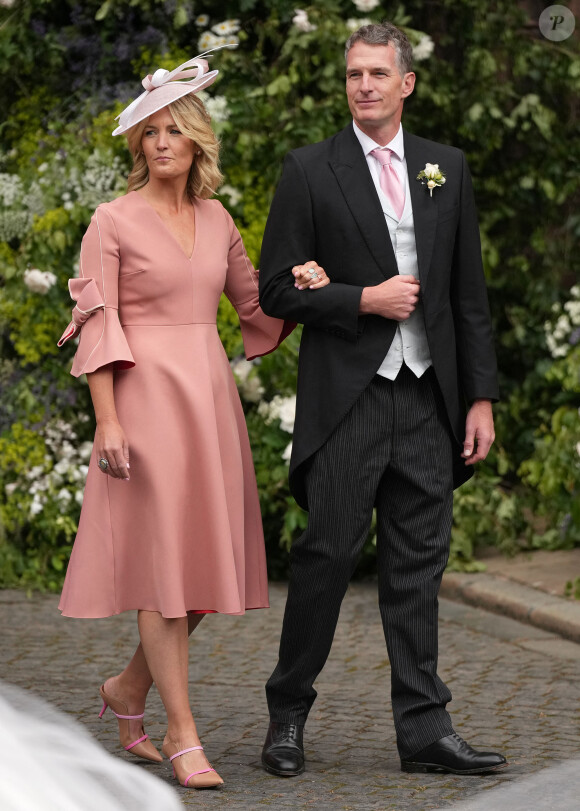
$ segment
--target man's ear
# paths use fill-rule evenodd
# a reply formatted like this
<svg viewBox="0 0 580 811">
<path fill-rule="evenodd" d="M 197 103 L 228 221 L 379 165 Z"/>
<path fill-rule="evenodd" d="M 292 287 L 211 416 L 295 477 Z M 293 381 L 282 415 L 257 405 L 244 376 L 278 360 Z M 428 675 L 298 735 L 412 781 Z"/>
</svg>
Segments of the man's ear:
<svg viewBox="0 0 580 811">
<path fill-rule="evenodd" d="M 416 76 L 414 72 L 409 72 L 404 75 L 402 85 L 402 92 L 401 97 L 404 98 L 408 97 L 413 92 L 415 84 Z"/>
</svg>

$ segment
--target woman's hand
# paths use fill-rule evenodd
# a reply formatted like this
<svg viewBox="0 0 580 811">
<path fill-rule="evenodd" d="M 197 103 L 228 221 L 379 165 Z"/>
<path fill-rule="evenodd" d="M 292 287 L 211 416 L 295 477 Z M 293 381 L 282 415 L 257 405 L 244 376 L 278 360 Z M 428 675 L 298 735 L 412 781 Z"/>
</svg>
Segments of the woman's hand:
<svg viewBox="0 0 580 811">
<path fill-rule="evenodd" d="M 110 419 L 97 423 L 94 445 L 96 454 L 97 463 L 102 472 L 114 478 L 129 480 L 129 446 L 123 430 L 118 421 Z M 105 460 L 109 464 L 105 465 L 100 460 Z"/>
<path fill-rule="evenodd" d="M 300 290 L 308 289 L 312 290 L 321 288 L 331 283 L 323 268 L 318 265 L 315 261 L 309 261 L 302 265 L 297 265 L 292 268 L 292 272 L 295 278 L 295 287 Z"/>
</svg>

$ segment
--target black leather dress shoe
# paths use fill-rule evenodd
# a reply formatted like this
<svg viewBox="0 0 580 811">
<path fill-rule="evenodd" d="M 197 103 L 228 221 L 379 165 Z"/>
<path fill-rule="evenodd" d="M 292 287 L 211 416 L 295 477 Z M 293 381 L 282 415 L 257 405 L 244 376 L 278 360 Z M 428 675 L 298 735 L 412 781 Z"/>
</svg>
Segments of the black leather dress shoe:
<svg viewBox="0 0 580 811">
<path fill-rule="evenodd" d="M 301 775 L 305 769 L 303 743 L 303 725 L 270 722 L 262 754 L 262 763 L 267 772 L 275 775 L 287 777 Z"/>
<path fill-rule="evenodd" d="M 506 759 L 498 753 L 476 751 L 457 734 L 453 733 L 436 741 L 413 756 L 401 761 L 401 770 L 407 772 L 426 772 L 441 771 L 461 775 L 467 775 L 478 774 L 497 770 L 508 765 Z"/>
</svg>

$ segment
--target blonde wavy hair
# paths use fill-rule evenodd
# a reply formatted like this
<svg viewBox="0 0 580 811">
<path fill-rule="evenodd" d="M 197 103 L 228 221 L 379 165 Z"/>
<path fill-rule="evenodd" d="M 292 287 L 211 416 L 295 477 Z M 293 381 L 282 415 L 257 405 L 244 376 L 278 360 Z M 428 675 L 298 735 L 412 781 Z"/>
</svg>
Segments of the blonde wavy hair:
<svg viewBox="0 0 580 811">
<path fill-rule="evenodd" d="M 219 168 L 219 156 L 220 144 L 211 126 L 211 119 L 200 99 L 193 94 L 189 94 L 167 105 L 169 110 L 181 132 L 195 143 L 201 154 L 194 156 L 186 187 L 187 198 L 192 202 L 196 198 L 210 199 L 224 180 Z M 146 160 L 142 150 L 142 138 L 147 125 L 147 120 L 139 123 L 126 132 L 128 146 L 133 158 L 133 166 L 128 178 L 127 192 L 139 189 L 146 185 L 149 179 L 149 172 Z"/>
</svg>

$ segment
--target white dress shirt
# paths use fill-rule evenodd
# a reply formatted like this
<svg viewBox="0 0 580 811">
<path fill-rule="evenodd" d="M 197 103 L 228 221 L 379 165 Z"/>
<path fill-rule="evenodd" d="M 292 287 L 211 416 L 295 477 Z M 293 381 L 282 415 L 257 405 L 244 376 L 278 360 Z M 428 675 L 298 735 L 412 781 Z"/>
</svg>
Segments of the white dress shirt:
<svg viewBox="0 0 580 811">
<path fill-rule="evenodd" d="M 417 257 L 414 226 L 407 168 L 404 152 L 403 130 L 401 124 L 395 137 L 386 145 L 377 144 L 358 127 L 353 120 L 354 132 L 362 147 L 384 213 L 396 260 L 399 275 L 412 275 L 420 281 Z M 420 300 L 415 309 L 408 319 L 398 323 L 396 333 L 384 359 L 376 373 L 389 379 L 394 380 L 404 362 L 418 378 L 432 365 L 426 334 L 422 304 Z M 371 152 L 378 147 L 386 147 L 392 151 L 391 162 L 405 190 L 405 205 L 399 221 L 388 199 L 380 186 L 381 165 Z"/>
</svg>

